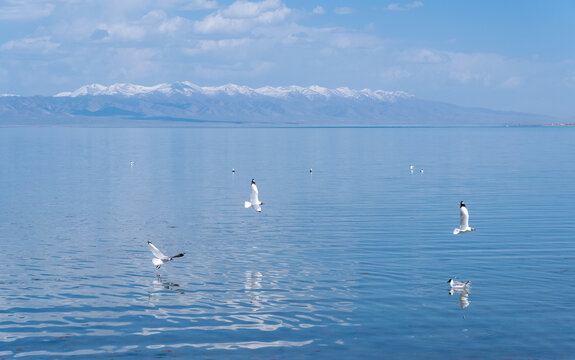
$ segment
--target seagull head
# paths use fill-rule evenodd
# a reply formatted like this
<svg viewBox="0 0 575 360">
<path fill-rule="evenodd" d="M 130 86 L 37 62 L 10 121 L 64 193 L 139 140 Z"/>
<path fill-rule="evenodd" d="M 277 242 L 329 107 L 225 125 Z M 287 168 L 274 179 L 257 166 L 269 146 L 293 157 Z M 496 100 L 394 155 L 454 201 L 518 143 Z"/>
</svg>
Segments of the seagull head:
<svg viewBox="0 0 575 360">
<path fill-rule="evenodd" d="M 253 178 L 251 181 L 251 184 L 255 184 L 255 180 Z"/>
<path fill-rule="evenodd" d="M 462 200 L 460 203 L 460 207 L 465 207 L 465 204 Z"/>
</svg>

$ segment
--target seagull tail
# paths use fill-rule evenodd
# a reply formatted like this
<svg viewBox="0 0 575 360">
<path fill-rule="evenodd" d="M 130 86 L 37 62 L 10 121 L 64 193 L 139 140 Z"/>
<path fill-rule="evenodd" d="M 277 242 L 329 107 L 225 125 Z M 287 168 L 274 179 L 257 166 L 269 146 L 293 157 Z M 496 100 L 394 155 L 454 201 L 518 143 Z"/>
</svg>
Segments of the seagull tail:
<svg viewBox="0 0 575 360">
<path fill-rule="evenodd" d="M 248 208 L 252 206 L 251 202 L 245 201 L 244 206 L 246 208 Z"/>
<path fill-rule="evenodd" d="M 460 229 L 459 228 L 455 228 L 453 231 L 454 236 L 455 235 L 460 233 Z"/>
</svg>

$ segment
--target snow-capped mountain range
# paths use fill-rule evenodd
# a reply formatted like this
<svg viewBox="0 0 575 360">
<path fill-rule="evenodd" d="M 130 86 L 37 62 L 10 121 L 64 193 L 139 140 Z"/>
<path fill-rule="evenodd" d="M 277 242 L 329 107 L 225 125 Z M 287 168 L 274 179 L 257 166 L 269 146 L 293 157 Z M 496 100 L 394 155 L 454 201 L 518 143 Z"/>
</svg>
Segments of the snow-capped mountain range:
<svg viewBox="0 0 575 360">
<path fill-rule="evenodd" d="M 321 98 L 329 99 L 335 97 L 354 99 L 363 98 L 389 102 L 408 98 L 412 96 L 402 91 L 389 91 L 364 89 L 359 91 L 344 87 L 333 89 L 317 86 L 303 87 L 299 86 L 277 87 L 268 86 L 254 89 L 249 87 L 232 84 L 228 84 L 221 86 L 200 86 L 186 81 L 172 84 L 165 83 L 153 86 L 148 86 L 120 83 L 109 86 L 94 84 L 84 86 L 72 92 L 63 92 L 55 95 L 55 97 L 104 96 L 138 96 L 159 95 L 170 96 L 175 95 L 192 96 L 196 95 L 217 96 L 221 95 L 234 96 L 240 95 L 249 97 L 260 96 L 283 99 L 302 96 L 311 100 Z"/>
<path fill-rule="evenodd" d="M 538 125 L 554 123 L 553 119 L 538 115 L 464 107 L 438 102 L 423 100 L 405 92 L 363 89 L 359 90 L 342 87 L 333 89 L 317 86 L 302 87 L 298 86 L 253 88 L 232 84 L 220 86 L 199 86 L 189 82 L 175 82 L 177 83 L 146 86 L 132 84 L 116 84 L 108 86 L 94 84 L 83 86 L 76 90 L 57 94 L 53 96 L 0 96 L 0 125 L 45 124 L 133 125 L 137 120 L 139 125 L 178 126 L 479 126 Z"/>
</svg>

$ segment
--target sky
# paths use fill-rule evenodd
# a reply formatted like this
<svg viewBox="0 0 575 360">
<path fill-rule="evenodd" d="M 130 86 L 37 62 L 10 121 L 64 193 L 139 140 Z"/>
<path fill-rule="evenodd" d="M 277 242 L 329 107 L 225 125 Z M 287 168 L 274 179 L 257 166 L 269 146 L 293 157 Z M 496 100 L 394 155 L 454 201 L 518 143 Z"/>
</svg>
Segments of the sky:
<svg viewBox="0 0 575 360">
<path fill-rule="evenodd" d="M 266 0 L 260 1 L 184 0 L 0 0 L 0 94 L 35 95 L 52 95 L 65 91 L 72 91 L 86 84 L 130 83 L 148 86 L 185 80 L 204 87 L 232 83 L 251 87 L 295 85 L 407 91 L 418 98 L 460 105 L 574 118 L 575 112 L 575 0 L 531 0 L 527 1 L 473 0 L 389 0 Z"/>
</svg>

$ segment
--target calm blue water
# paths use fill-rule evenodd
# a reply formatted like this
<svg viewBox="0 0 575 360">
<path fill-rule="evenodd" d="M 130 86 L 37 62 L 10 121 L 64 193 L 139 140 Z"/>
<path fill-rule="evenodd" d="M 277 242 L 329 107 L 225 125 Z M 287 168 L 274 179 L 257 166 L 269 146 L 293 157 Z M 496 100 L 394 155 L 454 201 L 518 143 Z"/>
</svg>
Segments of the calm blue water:
<svg viewBox="0 0 575 360">
<path fill-rule="evenodd" d="M 0 274 L 0 358 L 61 358 L 104 359 L 129 357 L 259 359 L 332 358 L 411 359 L 566 359 L 575 357 L 575 128 L 342 129 L 237 129 L 1 128 L 0 133 L 0 253 L 3 259 Z M 169 255 L 184 251 L 187 255 L 155 270 L 146 243 L 149 239 Z M 243 207 L 252 177 L 256 179 L 264 205 L 262 214 Z M 475 232 L 455 235 L 461 199 L 466 202 Z M 469 292 L 449 294 L 448 278 L 473 281 Z"/>
</svg>

